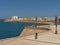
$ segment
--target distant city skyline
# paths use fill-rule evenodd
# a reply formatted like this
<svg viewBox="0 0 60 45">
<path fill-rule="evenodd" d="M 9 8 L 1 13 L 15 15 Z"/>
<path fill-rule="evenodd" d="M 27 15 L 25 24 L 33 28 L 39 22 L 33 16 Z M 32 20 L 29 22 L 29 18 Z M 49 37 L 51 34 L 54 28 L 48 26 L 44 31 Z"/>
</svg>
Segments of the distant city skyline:
<svg viewBox="0 0 60 45">
<path fill-rule="evenodd" d="M 3 18 L 8 18 L 13 16 L 26 17 L 36 17 L 34 16 L 43 17 L 52 17 L 56 15 L 60 16 L 60 0 L 0 0 L 0 19 Z"/>
</svg>

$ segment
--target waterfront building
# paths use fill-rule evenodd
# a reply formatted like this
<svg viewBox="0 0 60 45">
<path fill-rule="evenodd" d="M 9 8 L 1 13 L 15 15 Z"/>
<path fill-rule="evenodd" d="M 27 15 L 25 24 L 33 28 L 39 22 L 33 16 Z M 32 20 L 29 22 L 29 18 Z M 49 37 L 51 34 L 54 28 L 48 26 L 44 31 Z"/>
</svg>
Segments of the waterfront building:
<svg viewBox="0 0 60 45">
<path fill-rule="evenodd" d="M 20 18 L 17 16 L 12 16 L 11 20 L 18 20 Z"/>
<path fill-rule="evenodd" d="M 37 20 L 39 22 L 44 20 L 40 17 L 38 17 Z"/>
<path fill-rule="evenodd" d="M 27 21 L 35 21 L 35 18 L 31 17 L 25 17 L 23 18 L 22 19 L 22 20 Z"/>
</svg>

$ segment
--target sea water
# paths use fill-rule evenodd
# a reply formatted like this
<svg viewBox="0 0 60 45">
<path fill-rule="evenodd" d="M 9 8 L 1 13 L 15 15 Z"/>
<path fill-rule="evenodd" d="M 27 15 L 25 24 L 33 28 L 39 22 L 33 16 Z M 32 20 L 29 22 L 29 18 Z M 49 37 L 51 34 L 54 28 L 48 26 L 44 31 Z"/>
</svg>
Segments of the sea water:
<svg viewBox="0 0 60 45">
<path fill-rule="evenodd" d="M 3 39 L 13 37 L 20 36 L 21 32 L 23 31 L 24 27 L 28 26 L 32 26 L 33 24 L 29 23 L 16 22 L 6 22 L 0 21 L 0 39 Z M 39 25 L 38 23 L 37 25 Z M 40 25 L 42 25 L 41 23 Z M 36 24 L 34 24 L 34 25 L 35 25 Z"/>
</svg>

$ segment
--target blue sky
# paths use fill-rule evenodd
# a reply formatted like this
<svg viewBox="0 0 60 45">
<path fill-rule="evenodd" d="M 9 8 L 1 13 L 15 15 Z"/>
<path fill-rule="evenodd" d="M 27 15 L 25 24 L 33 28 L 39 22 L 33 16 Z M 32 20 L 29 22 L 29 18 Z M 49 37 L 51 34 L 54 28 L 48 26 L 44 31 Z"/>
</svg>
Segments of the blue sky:
<svg viewBox="0 0 60 45">
<path fill-rule="evenodd" d="M 46 16 L 50 17 L 48 16 L 52 17 L 50 16 L 60 15 L 60 0 L 0 0 L 0 18 L 6 18 L 16 15 L 20 17 L 33 17 L 37 16 L 42 17 Z"/>
</svg>

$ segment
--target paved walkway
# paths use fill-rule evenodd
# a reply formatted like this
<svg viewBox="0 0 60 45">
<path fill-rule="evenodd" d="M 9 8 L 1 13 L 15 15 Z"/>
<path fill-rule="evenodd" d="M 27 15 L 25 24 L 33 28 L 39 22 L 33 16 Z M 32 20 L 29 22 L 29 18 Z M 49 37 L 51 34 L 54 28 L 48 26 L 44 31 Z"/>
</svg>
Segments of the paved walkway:
<svg viewBox="0 0 60 45">
<path fill-rule="evenodd" d="M 57 26 L 57 30 L 58 34 L 54 34 L 55 32 L 55 28 L 56 30 L 55 25 L 50 25 L 50 28 L 51 30 L 47 32 L 42 33 L 38 33 L 38 39 L 35 39 L 35 34 L 30 36 L 26 36 L 25 39 L 28 40 L 40 42 L 48 43 L 53 44 L 60 45 L 60 25 Z"/>
<path fill-rule="evenodd" d="M 60 26 L 58 26 L 58 34 L 54 34 L 55 28 L 55 26 L 51 26 L 50 28 L 52 29 L 49 31 L 47 31 L 43 33 L 38 33 L 38 39 L 35 39 L 35 34 L 29 36 L 21 37 L 10 38 L 6 39 L 0 40 L 0 45 L 60 45 L 60 28 L 59 30 Z"/>
<path fill-rule="evenodd" d="M 43 42 L 33 41 L 34 40 L 29 40 L 22 38 L 10 38 L 12 39 L 2 40 L 0 41 L 0 45 L 57 45 L 55 44 L 47 43 Z"/>
<path fill-rule="evenodd" d="M 54 44 L 59 44 L 60 45 L 60 34 L 58 33 L 59 34 L 55 34 L 50 31 L 49 32 L 41 33 L 43 34 L 38 34 L 38 39 L 35 39 L 35 35 L 27 36 L 25 38 L 26 40 L 30 40 L 34 41 L 47 43 Z"/>
</svg>

